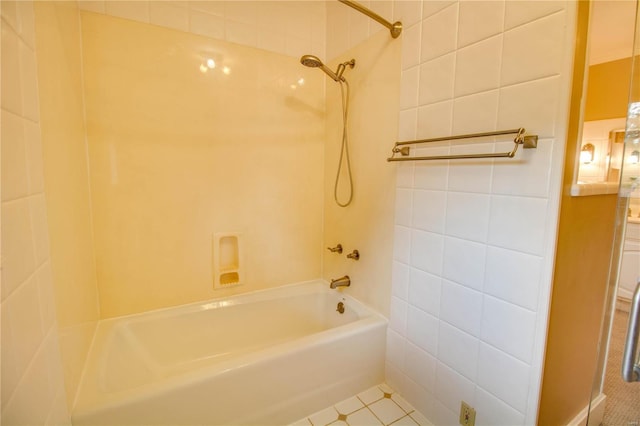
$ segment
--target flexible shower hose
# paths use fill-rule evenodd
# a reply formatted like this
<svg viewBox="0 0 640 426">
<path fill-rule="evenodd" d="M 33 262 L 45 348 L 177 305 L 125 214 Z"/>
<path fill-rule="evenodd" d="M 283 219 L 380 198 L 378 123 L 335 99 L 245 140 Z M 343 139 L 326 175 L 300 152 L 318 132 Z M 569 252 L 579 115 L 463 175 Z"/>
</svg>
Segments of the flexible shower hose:
<svg viewBox="0 0 640 426">
<path fill-rule="evenodd" d="M 353 198 L 353 181 L 350 163 L 348 144 L 348 137 L 347 124 L 349 100 L 349 86 L 346 80 L 341 79 L 339 80 L 341 92 L 343 115 L 343 125 L 342 142 L 340 152 L 339 162 L 334 185 L 334 199 L 338 206 L 345 207 L 349 205 Z M 338 186 L 342 169 L 343 155 L 346 159 L 347 172 L 349 180 L 349 195 L 348 199 L 345 203 L 341 203 L 338 198 Z M 343 84 L 347 87 L 345 92 Z"/>
</svg>

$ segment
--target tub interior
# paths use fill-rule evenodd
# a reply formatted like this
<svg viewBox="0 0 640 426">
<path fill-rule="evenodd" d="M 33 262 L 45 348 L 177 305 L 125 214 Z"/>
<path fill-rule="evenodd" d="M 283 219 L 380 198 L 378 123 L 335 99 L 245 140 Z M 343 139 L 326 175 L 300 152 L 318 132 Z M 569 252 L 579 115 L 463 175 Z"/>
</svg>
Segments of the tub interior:
<svg viewBox="0 0 640 426">
<path fill-rule="evenodd" d="M 340 298 L 323 292 L 266 300 L 225 304 L 192 306 L 186 309 L 170 310 L 115 323 L 107 336 L 99 367 L 101 391 L 110 392 L 133 388 L 160 379 L 232 359 L 244 354 L 250 353 L 353 322 L 360 318 L 355 309 L 346 309 L 343 315 L 335 311 Z"/>
</svg>

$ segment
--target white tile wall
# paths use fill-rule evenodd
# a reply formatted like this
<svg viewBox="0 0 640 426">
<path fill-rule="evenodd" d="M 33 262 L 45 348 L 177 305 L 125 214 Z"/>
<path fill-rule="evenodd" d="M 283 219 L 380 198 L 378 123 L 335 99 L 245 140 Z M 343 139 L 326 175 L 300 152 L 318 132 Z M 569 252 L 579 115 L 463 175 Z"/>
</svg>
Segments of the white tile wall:
<svg viewBox="0 0 640 426">
<path fill-rule="evenodd" d="M 33 4 L 29 1 L 17 2 L 3 1 L 1 5 L 2 48 L 1 149 L 2 174 L 1 197 L 2 223 L 1 248 L 2 257 L 1 294 L 1 411 L 1 424 L 70 424 L 67 408 L 59 350 L 50 263 L 49 242 L 44 195 L 36 64 Z"/>
<path fill-rule="evenodd" d="M 137 1 L 81 0 L 77 2 L 82 10 L 109 15 L 183 31 L 240 44 L 294 57 L 299 57 L 304 54 L 313 54 L 321 58 L 325 58 L 327 41 L 326 18 L 327 9 L 324 2 L 304 1 L 279 2 L 275 1 L 178 1 L 144 0 Z M 359 14 L 345 15 L 345 22 L 341 29 L 347 36 L 344 40 L 354 39 L 354 45 L 366 39 L 370 33 L 369 28 L 369 20 L 360 18 Z M 337 44 L 336 49 L 342 51 L 347 43 L 336 39 L 328 38 Z M 381 2 L 389 7 L 391 3 Z"/>
<path fill-rule="evenodd" d="M 521 127 L 540 136 L 538 150 L 520 150 L 512 160 L 408 162 L 397 166 L 397 191 L 392 316 L 395 326 L 388 343 L 387 380 L 435 424 L 456 424 L 461 399 L 478 409 L 478 424 L 535 424 L 554 252 L 568 96 L 575 6 L 572 2 L 502 1 L 430 1 L 414 2 L 394 1 L 394 16 L 406 20 L 403 49 L 398 138 L 404 140 Z M 508 138 L 485 141 L 435 144 L 428 147 L 413 148 L 415 155 L 510 151 L 514 145 Z M 338 17 L 339 8 L 327 16 L 329 29 Z"/>
</svg>

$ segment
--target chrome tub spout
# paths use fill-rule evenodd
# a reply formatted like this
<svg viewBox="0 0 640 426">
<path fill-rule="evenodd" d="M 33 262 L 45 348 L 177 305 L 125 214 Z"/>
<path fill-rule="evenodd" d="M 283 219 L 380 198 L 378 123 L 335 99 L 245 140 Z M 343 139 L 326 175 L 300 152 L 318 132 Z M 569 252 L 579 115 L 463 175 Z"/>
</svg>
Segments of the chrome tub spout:
<svg viewBox="0 0 640 426">
<path fill-rule="evenodd" d="M 346 287 L 350 286 L 350 279 L 348 275 L 346 275 L 342 277 L 334 280 L 334 279 L 331 280 L 330 287 L 332 289 L 334 289 L 338 287 Z"/>
</svg>

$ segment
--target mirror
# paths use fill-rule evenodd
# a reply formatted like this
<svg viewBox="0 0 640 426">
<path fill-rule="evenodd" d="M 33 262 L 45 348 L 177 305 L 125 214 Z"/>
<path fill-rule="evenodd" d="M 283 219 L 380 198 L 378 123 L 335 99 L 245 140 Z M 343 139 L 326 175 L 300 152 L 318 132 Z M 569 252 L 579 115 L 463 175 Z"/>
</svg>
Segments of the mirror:
<svg viewBox="0 0 640 426">
<path fill-rule="evenodd" d="M 623 159 L 624 133 L 626 121 L 631 74 L 636 2 L 630 1 L 612 1 L 598 0 L 591 2 L 587 63 L 585 74 L 585 97 L 582 114 L 583 121 L 578 143 L 578 166 L 571 195 L 592 195 L 618 192 Z"/>
</svg>

